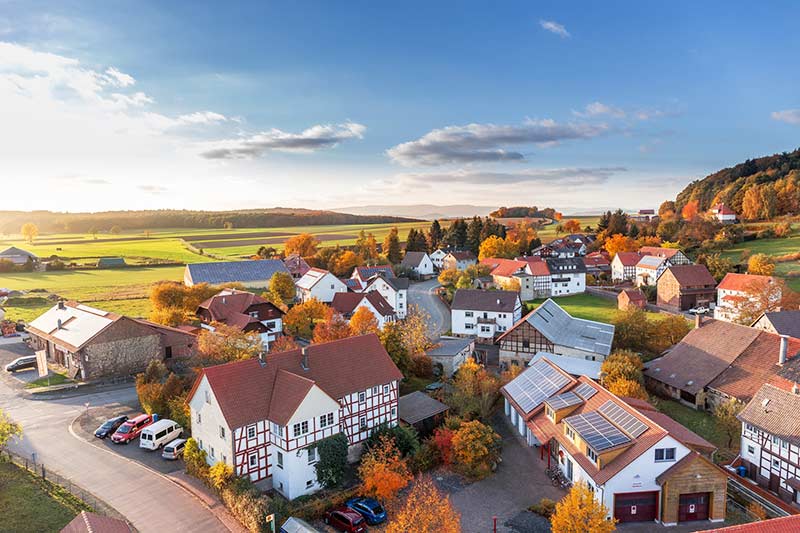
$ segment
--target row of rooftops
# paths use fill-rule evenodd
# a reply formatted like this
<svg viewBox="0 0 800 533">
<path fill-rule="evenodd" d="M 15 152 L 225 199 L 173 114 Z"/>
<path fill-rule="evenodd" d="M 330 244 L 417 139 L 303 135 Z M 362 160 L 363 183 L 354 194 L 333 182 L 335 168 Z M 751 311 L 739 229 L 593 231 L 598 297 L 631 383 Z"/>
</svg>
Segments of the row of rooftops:
<svg viewBox="0 0 800 533">
<path fill-rule="evenodd" d="M 484 258 L 479 262 L 491 268 L 491 276 L 508 277 L 523 275 L 528 275 L 539 277 L 565 273 L 574 274 L 587 273 L 586 265 L 583 257 L 571 257 L 563 258 L 532 256 L 522 256 L 515 259 L 495 258 Z"/>
</svg>

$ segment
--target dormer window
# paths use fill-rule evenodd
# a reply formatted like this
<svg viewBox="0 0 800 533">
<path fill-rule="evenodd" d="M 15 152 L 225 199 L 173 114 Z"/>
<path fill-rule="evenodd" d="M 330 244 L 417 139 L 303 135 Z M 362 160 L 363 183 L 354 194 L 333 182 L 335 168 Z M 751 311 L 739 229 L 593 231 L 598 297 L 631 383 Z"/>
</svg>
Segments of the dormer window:
<svg viewBox="0 0 800 533">
<path fill-rule="evenodd" d="M 546 406 L 546 414 L 549 419 L 554 422 L 555 422 L 555 412 L 548 406 Z"/>
<path fill-rule="evenodd" d="M 251 311 L 249 314 L 250 317 L 254 318 L 258 318 L 258 311 Z"/>
<path fill-rule="evenodd" d="M 587 447 L 587 452 L 586 454 L 589 459 L 596 463 L 597 461 L 597 455 L 592 449 Z"/>
<path fill-rule="evenodd" d="M 565 433 L 570 439 L 574 441 L 575 439 L 575 434 L 571 427 L 565 425 Z"/>
</svg>

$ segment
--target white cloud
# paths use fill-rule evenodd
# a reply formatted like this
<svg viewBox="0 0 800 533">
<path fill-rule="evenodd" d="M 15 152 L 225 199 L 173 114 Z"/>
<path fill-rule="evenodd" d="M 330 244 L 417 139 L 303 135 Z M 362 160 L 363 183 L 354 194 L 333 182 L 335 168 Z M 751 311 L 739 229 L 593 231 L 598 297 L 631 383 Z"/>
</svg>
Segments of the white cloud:
<svg viewBox="0 0 800 533">
<path fill-rule="evenodd" d="M 246 137 L 204 143 L 200 144 L 202 156 L 209 159 L 252 159 L 260 157 L 266 153 L 274 151 L 287 152 L 310 152 L 333 147 L 344 141 L 362 138 L 367 126 L 351 122 L 338 124 L 315 125 L 299 133 L 286 132 L 276 128 Z"/>
<path fill-rule="evenodd" d="M 616 118 L 623 118 L 627 115 L 623 109 L 596 101 L 586 105 L 583 111 L 573 111 L 573 114 L 580 117 L 593 117 L 607 115 Z"/>
<path fill-rule="evenodd" d="M 548 119 L 545 120 L 529 120 L 520 125 L 470 124 L 463 126 L 451 126 L 433 130 L 416 140 L 400 144 L 387 150 L 387 155 L 395 162 L 408 166 L 421 165 L 432 166 L 453 163 L 521 161 L 526 158 L 521 152 L 507 149 L 508 146 L 535 145 L 546 147 L 565 140 L 594 138 L 609 131 L 605 124 L 566 123 L 561 124 Z"/>
<path fill-rule="evenodd" d="M 564 26 L 554 21 L 540 20 L 539 24 L 543 29 L 547 31 L 555 34 L 563 38 L 567 38 L 571 36 Z"/>
<path fill-rule="evenodd" d="M 115 86 L 124 88 L 135 84 L 135 79 L 130 75 L 122 72 L 113 67 L 109 67 L 105 72 L 110 83 Z"/>
<path fill-rule="evenodd" d="M 210 111 L 204 111 L 200 112 L 196 112 L 189 114 L 180 115 L 177 119 L 178 122 L 185 124 L 208 124 L 227 121 L 229 119 L 224 115 Z"/>
<path fill-rule="evenodd" d="M 774 120 L 783 122 L 791 124 L 800 124 L 800 109 L 789 109 L 785 110 L 776 111 L 771 113 L 771 118 Z"/>
</svg>

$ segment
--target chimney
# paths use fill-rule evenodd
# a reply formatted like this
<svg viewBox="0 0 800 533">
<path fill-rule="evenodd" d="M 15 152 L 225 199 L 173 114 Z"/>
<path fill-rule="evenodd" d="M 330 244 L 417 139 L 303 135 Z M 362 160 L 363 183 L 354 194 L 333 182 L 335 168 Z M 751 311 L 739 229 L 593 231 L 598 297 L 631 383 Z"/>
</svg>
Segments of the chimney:
<svg viewBox="0 0 800 533">
<path fill-rule="evenodd" d="M 696 329 L 702 327 L 703 321 L 703 315 L 702 315 L 698 313 L 698 314 L 695 315 L 695 327 Z"/>
<path fill-rule="evenodd" d="M 224 296 L 222 296 L 222 304 L 225 305 L 226 303 L 226 297 Z"/>
<path fill-rule="evenodd" d="M 301 366 L 304 371 L 307 371 L 309 368 L 308 364 L 308 360 L 307 347 L 302 347 L 301 350 L 302 357 L 301 362 Z"/>
<path fill-rule="evenodd" d="M 57 319 L 57 329 L 60 330 L 62 329 L 62 321 L 59 317 L 59 319 Z"/>
<path fill-rule="evenodd" d="M 782 366 L 785 364 L 787 358 L 788 344 L 788 335 L 780 335 L 781 339 L 780 344 L 779 355 L 779 359 L 778 364 Z"/>
<path fill-rule="evenodd" d="M 800 387 L 797 382 L 795 382 L 792 387 L 792 393 L 796 395 L 800 395 Z"/>
<path fill-rule="evenodd" d="M 65 310 L 65 303 L 63 299 L 58 301 L 58 309 L 61 310 Z"/>
<path fill-rule="evenodd" d="M 496 301 L 498 306 L 502 305 L 501 304 L 501 301 L 498 297 L 497 301 Z"/>
<path fill-rule="evenodd" d="M 266 354 L 264 351 L 260 351 L 262 352 L 259 352 L 258 357 L 259 363 L 261 367 L 265 367 L 266 365 Z"/>
</svg>

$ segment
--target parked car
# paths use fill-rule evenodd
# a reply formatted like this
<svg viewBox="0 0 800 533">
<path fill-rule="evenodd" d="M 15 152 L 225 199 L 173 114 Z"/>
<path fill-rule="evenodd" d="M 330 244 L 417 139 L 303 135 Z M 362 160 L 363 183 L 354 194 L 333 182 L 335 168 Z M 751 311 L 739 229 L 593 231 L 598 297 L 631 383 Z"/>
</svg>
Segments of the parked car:
<svg viewBox="0 0 800 533">
<path fill-rule="evenodd" d="M 142 414 L 123 423 L 111 437 L 112 442 L 119 444 L 120 443 L 126 444 L 138 437 L 143 429 L 153 423 L 153 419 L 152 415 Z"/>
<path fill-rule="evenodd" d="M 21 370 L 33 369 L 37 367 L 36 355 L 26 356 L 20 357 L 14 360 L 10 363 L 5 366 L 5 370 L 8 372 L 13 372 Z"/>
<path fill-rule="evenodd" d="M 280 528 L 280 533 L 322 533 L 317 529 L 315 528 L 302 519 L 294 517 L 289 517 Z"/>
<path fill-rule="evenodd" d="M 379 502 L 373 498 L 357 497 L 348 500 L 345 505 L 349 508 L 357 512 L 362 515 L 369 525 L 379 524 L 385 521 L 387 516 L 385 510 Z"/>
<path fill-rule="evenodd" d="M 699 307 L 689 309 L 688 313 L 696 315 L 701 314 L 705 314 L 709 312 L 711 310 L 708 308 L 703 306 L 699 306 Z"/>
<path fill-rule="evenodd" d="M 162 452 L 162 458 L 169 460 L 176 460 L 183 455 L 184 449 L 185 449 L 186 439 L 181 438 L 177 438 L 168 443 L 164 448 Z"/>
<path fill-rule="evenodd" d="M 122 424 L 128 420 L 128 417 L 123 415 L 118 417 L 107 420 L 100 426 L 96 430 L 94 434 L 96 438 L 104 439 L 109 436 L 113 435 L 116 431 Z"/>
<path fill-rule="evenodd" d="M 140 448 L 154 450 L 159 448 L 177 438 L 182 434 L 183 428 L 173 421 L 168 419 L 161 419 L 145 428 L 140 432 Z"/>
<path fill-rule="evenodd" d="M 324 522 L 339 531 L 347 533 L 362 533 L 367 531 L 367 527 L 365 519 L 357 512 L 345 506 L 340 506 L 325 513 Z"/>
</svg>

